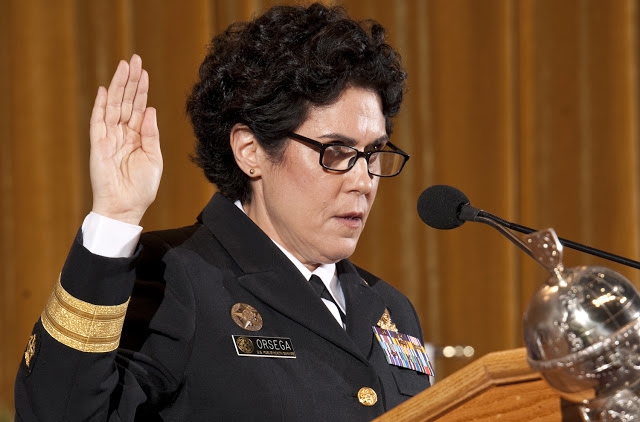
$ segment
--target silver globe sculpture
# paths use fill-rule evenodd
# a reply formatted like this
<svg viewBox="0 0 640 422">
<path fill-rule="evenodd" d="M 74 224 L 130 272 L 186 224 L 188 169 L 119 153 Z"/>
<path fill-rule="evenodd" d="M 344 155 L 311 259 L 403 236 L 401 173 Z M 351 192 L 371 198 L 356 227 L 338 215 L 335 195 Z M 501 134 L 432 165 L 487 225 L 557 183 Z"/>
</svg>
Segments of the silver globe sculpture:
<svg viewBox="0 0 640 422">
<path fill-rule="evenodd" d="M 640 421 L 640 294 L 630 281 L 620 274 L 605 267 L 585 266 L 565 269 L 562 264 L 562 246 L 553 230 L 549 229 L 528 235 L 525 240 L 534 257 L 550 272 L 550 276 L 542 287 L 531 298 L 523 318 L 523 330 L 529 365 L 543 376 L 545 380 L 565 398 L 578 404 L 583 421 Z"/>
</svg>

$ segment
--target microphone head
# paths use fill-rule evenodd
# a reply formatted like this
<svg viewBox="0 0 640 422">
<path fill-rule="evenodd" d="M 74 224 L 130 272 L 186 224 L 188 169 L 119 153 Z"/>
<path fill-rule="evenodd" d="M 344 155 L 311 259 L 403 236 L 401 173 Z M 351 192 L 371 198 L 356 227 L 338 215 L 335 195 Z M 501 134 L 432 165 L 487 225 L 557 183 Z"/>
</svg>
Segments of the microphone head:
<svg viewBox="0 0 640 422">
<path fill-rule="evenodd" d="M 459 218 L 459 213 L 464 205 L 471 203 L 464 193 L 453 187 L 446 185 L 433 185 L 423 191 L 418 200 L 417 207 L 418 213 L 423 222 L 432 227 L 438 229 L 452 229 L 458 227 L 465 222 Z"/>
</svg>

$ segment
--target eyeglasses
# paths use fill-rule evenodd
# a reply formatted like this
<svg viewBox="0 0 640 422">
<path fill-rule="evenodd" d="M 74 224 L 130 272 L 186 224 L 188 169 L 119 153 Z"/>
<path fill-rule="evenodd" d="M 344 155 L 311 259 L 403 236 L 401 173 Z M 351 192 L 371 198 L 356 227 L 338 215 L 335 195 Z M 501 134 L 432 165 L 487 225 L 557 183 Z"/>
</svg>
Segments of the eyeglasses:
<svg viewBox="0 0 640 422">
<path fill-rule="evenodd" d="M 380 177 L 393 177 L 400 173 L 410 156 L 389 142 L 386 142 L 385 148 L 389 148 L 392 150 L 375 150 L 362 152 L 351 146 L 340 144 L 329 143 L 325 144 L 295 133 L 289 131 L 288 136 L 293 139 L 315 147 L 320 150 L 319 163 L 323 168 L 333 171 L 345 172 L 353 168 L 355 164 L 360 157 L 364 157 L 367 164 L 368 174 Z"/>
</svg>

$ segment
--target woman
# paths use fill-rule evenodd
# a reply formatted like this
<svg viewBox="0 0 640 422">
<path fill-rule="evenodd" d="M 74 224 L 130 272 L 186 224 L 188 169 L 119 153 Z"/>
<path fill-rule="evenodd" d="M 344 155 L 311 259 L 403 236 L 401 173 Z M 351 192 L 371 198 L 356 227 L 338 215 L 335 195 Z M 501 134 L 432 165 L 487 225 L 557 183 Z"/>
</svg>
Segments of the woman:
<svg viewBox="0 0 640 422">
<path fill-rule="evenodd" d="M 373 203 L 380 178 L 398 175 L 409 156 L 390 143 L 391 121 L 400 108 L 405 76 L 396 53 L 385 43 L 383 27 L 373 22 L 357 24 L 340 9 L 315 4 L 308 7 L 275 7 L 251 22 L 236 24 L 214 39 L 186 106 L 198 141 L 194 160 L 218 190 L 192 227 L 142 234 L 138 223 L 156 195 L 162 168 L 155 109 L 146 106 L 149 79 L 138 55 L 118 66 L 108 90 L 99 88 L 91 119 L 91 174 L 94 205 L 72 247 L 56 287 L 33 332 L 16 381 L 17 420 L 370 420 L 429 386 L 429 365 L 420 343 L 422 328 L 408 299 L 385 282 L 353 265 L 347 258 L 353 253 Z M 392 338 L 406 346 L 394 349 Z"/>
</svg>

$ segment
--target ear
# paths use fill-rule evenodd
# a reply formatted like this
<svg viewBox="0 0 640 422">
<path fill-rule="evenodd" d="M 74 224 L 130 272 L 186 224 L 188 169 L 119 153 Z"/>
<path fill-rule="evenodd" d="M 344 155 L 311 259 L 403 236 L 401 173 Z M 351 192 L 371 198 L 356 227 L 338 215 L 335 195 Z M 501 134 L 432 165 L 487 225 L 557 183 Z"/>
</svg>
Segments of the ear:
<svg viewBox="0 0 640 422">
<path fill-rule="evenodd" d="M 258 142 L 249 127 L 243 124 L 237 123 L 232 128 L 230 134 L 230 145 L 234 155 L 236 162 L 241 170 L 250 177 L 256 177 L 260 175 L 260 169 L 258 157 L 258 152 L 260 148 Z"/>
</svg>

